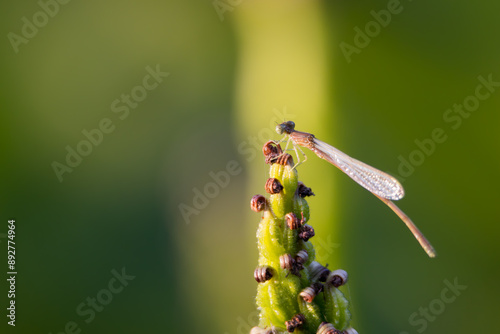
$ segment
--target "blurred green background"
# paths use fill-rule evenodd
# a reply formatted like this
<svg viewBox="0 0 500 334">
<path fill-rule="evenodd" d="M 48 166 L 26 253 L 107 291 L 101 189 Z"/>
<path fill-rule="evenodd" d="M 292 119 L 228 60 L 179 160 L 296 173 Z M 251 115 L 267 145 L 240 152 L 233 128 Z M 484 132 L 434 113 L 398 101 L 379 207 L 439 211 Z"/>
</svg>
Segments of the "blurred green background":
<svg viewBox="0 0 500 334">
<path fill-rule="evenodd" d="M 473 99 L 481 77 L 500 82 L 499 3 L 488 1 L 354 1 L 141 1 L 64 2 L 43 1 L 2 2 L 0 26 L 3 33 L 0 86 L 1 185 L 0 258 L 6 266 L 7 219 L 15 219 L 17 264 L 16 327 L 7 326 L 7 269 L 0 271 L 1 333 L 60 333 L 75 325 L 83 333 L 246 333 L 256 323 L 254 270 L 257 260 L 255 236 L 259 215 L 250 211 L 249 200 L 255 193 L 263 193 L 268 170 L 259 151 L 264 141 L 280 138 L 272 131 L 276 122 L 293 119 L 299 130 L 310 132 L 349 154 L 402 179 L 407 196 L 398 204 L 417 224 L 438 250 L 438 258 L 430 260 L 397 217 L 382 203 L 333 167 L 308 152 L 309 160 L 298 168 L 300 179 L 317 194 L 309 200 L 320 260 L 349 271 L 350 281 L 345 290 L 352 300 L 353 326 L 361 333 L 460 333 L 497 331 L 500 215 L 498 210 L 500 125 L 500 86 L 479 89 L 483 100 Z M 86 153 L 58 178 L 53 162 L 66 166 L 67 147 Z M 133 276 L 120 292 L 109 294 L 113 270 Z M 77 310 L 89 297 L 108 303 L 91 317 Z M 415 142 L 428 142 L 435 128 L 443 129 L 446 141 L 427 145 L 427 154 Z M 459 113 L 447 110 L 465 102 L 472 111 Z M 86 147 L 84 130 L 94 134 L 95 145 Z M 401 158 L 412 162 L 411 170 L 401 171 Z M 463 288 L 452 293 L 445 288 L 456 281 Z M 100 126 L 109 131 L 101 136 L 95 130 Z M 149 72 L 160 71 L 156 83 Z M 377 15 L 383 24 L 373 23 Z M 209 192 L 205 200 L 198 193 Z"/>
</svg>

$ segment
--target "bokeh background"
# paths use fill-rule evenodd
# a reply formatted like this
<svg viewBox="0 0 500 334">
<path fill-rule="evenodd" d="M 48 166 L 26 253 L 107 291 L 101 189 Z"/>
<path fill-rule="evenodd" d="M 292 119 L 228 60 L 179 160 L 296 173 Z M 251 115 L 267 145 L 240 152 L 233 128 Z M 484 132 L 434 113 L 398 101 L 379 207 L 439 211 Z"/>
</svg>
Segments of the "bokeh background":
<svg viewBox="0 0 500 334">
<path fill-rule="evenodd" d="M 438 250 L 437 259 L 428 258 L 401 222 L 385 205 L 331 166 L 308 152 L 309 160 L 298 168 L 300 179 L 317 194 L 309 200 L 320 260 L 349 271 L 350 281 L 345 291 L 352 301 L 353 325 L 361 333 L 464 333 L 497 331 L 499 256 L 499 199 L 500 93 L 498 85 L 466 117 L 446 112 L 455 104 L 472 103 L 481 76 L 500 82 L 499 3 L 492 1 L 305 1 L 301 0 L 181 1 L 71 1 L 65 4 L 42 0 L 53 16 L 39 14 L 43 6 L 35 1 L 1 3 L 0 146 L 1 150 L 0 291 L 1 333 L 62 333 L 80 329 L 82 333 L 246 333 L 257 321 L 254 299 L 256 284 L 252 276 L 257 260 L 255 233 L 260 216 L 249 209 L 250 196 L 263 192 L 267 171 L 259 149 L 266 140 L 280 138 L 272 131 L 276 122 L 293 119 L 299 130 L 310 132 L 353 156 L 402 179 L 407 196 L 398 204 L 417 224 Z M 8 219 L 17 220 L 17 327 L 7 326 L 6 238 Z M 53 163 L 66 164 L 67 146 L 75 150 L 87 131 L 98 128 L 103 121 L 113 127 L 81 162 L 58 179 Z M 135 277 L 92 318 L 78 314 L 78 306 L 89 298 L 104 298 L 114 270 Z M 388 6 L 396 11 L 384 27 L 371 24 L 369 40 L 355 35 Z M 424 155 L 415 142 L 431 138 L 435 128 L 443 129 L 446 139 Z M 140 96 L 148 67 L 162 72 L 157 86 Z M 442 302 L 447 282 L 462 285 L 452 302 Z M 401 160 L 413 157 L 413 170 L 401 173 Z M 128 107 L 120 99 L 134 93 L 139 100 Z M 354 45 L 361 46 L 347 57 L 341 46 Z M 39 28 L 22 27 L 35 19 Z M 198 194 L 207 191 L 211 196 L 205 200 Z M 215 188 L 213 174 L 221 178 Z"/>
</svg>

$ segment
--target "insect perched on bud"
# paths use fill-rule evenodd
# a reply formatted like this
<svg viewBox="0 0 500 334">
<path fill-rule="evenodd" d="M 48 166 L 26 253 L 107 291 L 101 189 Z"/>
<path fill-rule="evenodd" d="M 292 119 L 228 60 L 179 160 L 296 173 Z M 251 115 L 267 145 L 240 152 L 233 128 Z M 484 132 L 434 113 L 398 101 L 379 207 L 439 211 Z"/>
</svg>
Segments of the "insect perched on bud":
<svg viewBox="0 0 500 334">
<path fill-rule="evenodd" d="M 327 161 L 338 168 L 360 185 L 372 193 L 382 201 L 405 223 L 421 246 L 425 250 L 429 257 L 436 257 L 436 252 L 432 246 L 422 233 L 406 214 L 391 201 L 399 200 L 404 197 L 404 189 L 398 180 L 390 175 L 351 157 L 332 146 L 319 140 L 313 134 L 295 130 L 295 123 L 292 121 L 286 121 L 276 126 L 276 133 L 283 134 L 288 138 L 287 146 L 291 142 L 294 146 L 298 161 L 294 168 L 301 163 L 298 154 L 298 149 L 308 159 L 299 147 L 300 146 L 307 148 L 314 152 L 318 157 Z"/>
<path fill-rule="evenodd" d="M 273 277 L 272 269 L 266 266 L 262 266 L 255 269 L 254 273 L 254 277 L 257 282 L 259 283 L 263 283 L 269 280 Z"/>
</svg>

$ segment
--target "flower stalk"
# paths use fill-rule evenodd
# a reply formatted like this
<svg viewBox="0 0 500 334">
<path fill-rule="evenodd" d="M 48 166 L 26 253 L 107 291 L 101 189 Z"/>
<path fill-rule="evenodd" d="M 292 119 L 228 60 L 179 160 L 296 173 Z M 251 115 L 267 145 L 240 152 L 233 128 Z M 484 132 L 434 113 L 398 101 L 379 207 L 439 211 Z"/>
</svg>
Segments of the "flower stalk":
<svg viewBox="0 0 500 334">
<path fill-rule="evenodd" d="M 269 178 L 266 183 L 265 188 L 269 198 L 257 194 L 253 197 L 251 203 L 252 211 L 261 212 L 262 216 L 257 232 L 257 241 L 259 253 L 258 266 L 253 275 L 258 283 L 256 301 L 260 314 L 259 326 L 252 329 L 251 334 L 289 333 L 308 334 L 318 333 L 325 334 L 357 334 L 350 326 L 351 316 L 349 309 L 349 303 L 339 288 L 347 282 L 347 273 L 340 269 L 331 271 L 315 260 L 315 248 L 309 240 L 314 236 L 314 228 L 309 224 L 310 212 L 306 198 L 315 194 L 298 179 L 298 174 L 290 155 L 283 152 L 279 144 L 270 141 L 262 147 L 266 163 L 270 164 Z"/>
</svg>

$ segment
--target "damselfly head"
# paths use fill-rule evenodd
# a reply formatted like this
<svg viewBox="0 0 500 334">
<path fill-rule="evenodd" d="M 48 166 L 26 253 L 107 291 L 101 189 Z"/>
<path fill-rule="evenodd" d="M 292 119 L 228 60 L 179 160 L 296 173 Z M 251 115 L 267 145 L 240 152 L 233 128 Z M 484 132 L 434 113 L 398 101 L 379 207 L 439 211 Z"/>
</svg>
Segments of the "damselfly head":
<svg viewBox="0 0 500 334">
<path fill-rule="evenodd" d="M 276 126 L 276 132 L 281 135 L 281 134 L 286 133 L 284 134 L 289 134 L 294 131 L 295 125 L 296 124 L 292 121 L 286 121 Z"/>
</svg>

